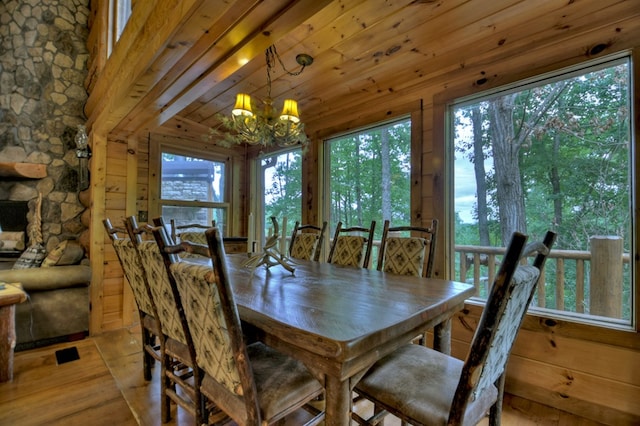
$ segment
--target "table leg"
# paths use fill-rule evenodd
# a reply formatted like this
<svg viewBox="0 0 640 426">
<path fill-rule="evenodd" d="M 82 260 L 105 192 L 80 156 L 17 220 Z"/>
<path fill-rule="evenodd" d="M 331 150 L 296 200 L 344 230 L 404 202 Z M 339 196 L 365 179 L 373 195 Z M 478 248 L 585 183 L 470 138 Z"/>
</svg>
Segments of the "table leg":
<svg viewBox="0 0 640 426">
<path fill-rule="evenodd" d="M 15 304 L 0 307 L 0 382 L 4 382 L 11 381 L 13 377 L 13 362 L 14 348 L 16 343 L 15 326 Z"/>
<path fill-rule="evenodd" d="M 434 349 L 448 355 L 451 353 L 451 338 L 452 320 L 449 318 L 434 327 L 434 341 L 433 343 Z"/>
<path fill-rule="evenodd" d="M 352 402 L 351 397 L 351 393 L 348 380 L 342 381 L 336 377 L 327 375 L 325 378 L 325 425 L 329 426 L 348 425 L 351 423 L 351 408 Z"/>
</svg>

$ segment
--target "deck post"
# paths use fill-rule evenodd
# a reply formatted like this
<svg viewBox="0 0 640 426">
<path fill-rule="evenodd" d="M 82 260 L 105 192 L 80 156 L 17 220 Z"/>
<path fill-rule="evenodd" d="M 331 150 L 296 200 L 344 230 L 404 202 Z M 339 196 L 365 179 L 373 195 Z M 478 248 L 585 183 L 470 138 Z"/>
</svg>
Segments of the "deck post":
<svg viewBox="0 0 640 426">
<path fill-rule="evenodd" d="M 604 316 L 611 318 L 622 318 L 622 303 L 623 239 L 618 236 L 594 236 L 590 238 L 591 254 L 590 283 L 590 314 Z"/>
</svg>

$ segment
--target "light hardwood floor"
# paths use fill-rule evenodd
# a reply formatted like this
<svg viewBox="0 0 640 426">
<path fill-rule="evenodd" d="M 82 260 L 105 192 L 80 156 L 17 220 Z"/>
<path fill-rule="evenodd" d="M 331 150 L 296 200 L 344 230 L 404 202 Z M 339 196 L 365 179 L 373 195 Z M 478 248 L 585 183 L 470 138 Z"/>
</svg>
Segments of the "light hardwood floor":
<svg viewBox="0 0 640 426">
<path fill-rule="evenodd" d="M 59 425 L 124 425 L 160 426 L 159 385 L 159 365 L 154 368 L 154 378 L 149 382 L 145 382 L 142 376 L 142 362 L 139 329 L 109 331 L 97 337 L 16 353 L 14 363 L 14 378 L 12 382 L 0 384 L 0 426 Z M 505 400 L 502 424 L 508 426 L 545 425 L 572 426 L 592 426 L 596 423 L 525 400 L 505 395 Z M 55 354 L 56 350 L 76 346 L 80 356 L 79 360 L 57 365 Z M 166 425 L 173 426 L 193 425 L 193 417 L 181 409 L 172 408 L 172 421 Z M 397 419 L 389 417 L 384 424 L 394 426 L 399 424 Z M 299 424 L 295 417 L 287 420 L 287 425 Z M 359 405 L 357 410 L 370 410 L 369 406 Z M 488 425 L 486 419 L 481 425 Z"/>
</svg>

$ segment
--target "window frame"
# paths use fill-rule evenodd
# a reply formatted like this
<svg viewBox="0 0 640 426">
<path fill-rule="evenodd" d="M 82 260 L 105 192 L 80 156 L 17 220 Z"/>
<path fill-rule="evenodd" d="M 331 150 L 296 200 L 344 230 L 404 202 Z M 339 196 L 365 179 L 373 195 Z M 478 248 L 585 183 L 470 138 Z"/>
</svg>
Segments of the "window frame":
<svg viewBox="0 0 640 426">
<path fill-rule="evenodd" d="M 522 86 L 531 81 L 538 81 L 550 76 L 565 75 L 570 72 L 626 56 L 630 59 L 631 113 L 630 118 L 631 132 L 630 162 L 631 186 L 630 192 L 632 216 L 631 245 L 633 253 L 637 253 L 640 239 L 640 227 L 636 219 L 640 194 L 639 170 L 640 162 L 637 144 L 640 139 L 638 124 L 636 115 L 640 109 L 640 98 L 638 94 L 640 83 L 640 49 L 636 48 L 630 51 L 626 50 L 602 58 L 578 61 L 568 68 L 565 63 L 554 68 L 546 68 L 544 73 L 530 72 L 526 75 L 503 76 L 495 87 L 488 87 L 480 89 L 478 85 L 450 87 L 445 91 L 434 95 L 433 112 L 433 135 L 434 157 L 444 159 L 440 162 L 434 161 L 432 170 L 434 175 L 439 174 L 445 178 L 434 186 L 434 192 L 443 194 L 441 201 L 434 200 L 438 210 L 438 215 L 444 222 L 441 228 L 444 240 L 442 245 L 447 261 L 442 265 L 445 278 L 453 278 L 455 256 L 454 237 L 454 205 L 453 194 L 454 167 L 453 148 L 450 143 L 453 132 L 448 112 L 452 104 L 466 98 L 477 97 L 481 94 L 500 93 L 515 85 Z M 634 342 L 640 329 L 640 274 L 640 260 L 637 255 L 631 260 L 631 304 L 633 311 L 629 326 L 622 326 L 612 323 L 603 323 L 577 318 L 572 315 L 558 315 L 546 309 L 529 310 L 522 328 L 538 331 L 546 325 L 553 326 L 555 331 L 564 336 L 628 347 L 637 347 Z M 469 305 L 484 306 L 484 302 L 469 300 Z"/>
<path fill-rule="evenodd" d="M 232 232 L 232 220 L 231 216 L 232 212 L 231 193 L 231 164 L 228 156 L 202 151 L 195 149 L 182 147 L 171 143 L 165 142 L 158 144 L 157 157 L 157 182 L 156 186 L 157 196 L 157 211 L 160 216 L 164 206 L 181 207 L 191 207 L 211 209 L 220 209 L 225 210 L 225 216 L 228 224 L 224 228 L 225 234 Z M 162 157 L 164 153 L 190 157 L 224 164 L 224 172 L 225 186 L 223 189 L 223 202 L 196 201 L 184 200 L 164 199 L 161 197 L 162 191 Z M 164 218 L 168 220 L 172 218 Z"/>
<path fill-rule="evenodd" d="M 108 18 L 109 16 L 107 43 L 107 58 L 111 54 L 123 32 L 130 17 L 131 17 L 134 0 L 110 0 L 108 7 Z"/>
</svg>

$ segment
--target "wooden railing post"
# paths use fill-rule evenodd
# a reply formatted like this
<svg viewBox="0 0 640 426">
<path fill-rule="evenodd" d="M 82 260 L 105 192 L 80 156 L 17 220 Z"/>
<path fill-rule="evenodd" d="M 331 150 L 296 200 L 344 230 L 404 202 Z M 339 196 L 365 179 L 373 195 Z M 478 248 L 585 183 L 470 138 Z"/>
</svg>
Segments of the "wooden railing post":
<svg viewBox="0 0 640 426">
<path fill-rule="evenodd" d="M 623 242 L 622 238 L 618 236 L 594 236 L 590 238 L 591 252 L 590 287 L 590 314 L 604 316 L 611 318 L 622 318 L 622 285 L 623 259 L 622 261 Z"/>
</svg>

